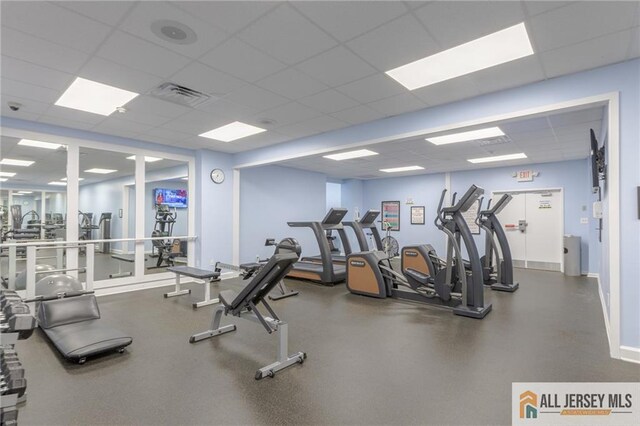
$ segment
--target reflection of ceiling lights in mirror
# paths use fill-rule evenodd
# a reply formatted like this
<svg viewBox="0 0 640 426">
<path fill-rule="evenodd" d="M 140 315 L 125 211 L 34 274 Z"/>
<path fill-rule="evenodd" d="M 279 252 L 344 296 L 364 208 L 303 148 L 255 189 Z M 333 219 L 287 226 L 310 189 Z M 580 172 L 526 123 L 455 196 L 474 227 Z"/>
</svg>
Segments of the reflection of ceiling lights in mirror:
<svg viewBox="0 0 640 426">
<path fill-rule="evenodd" d="M 439 136 L 426 138 L 426 140 L 436 145 L 440 145 L 471 141 L 501 136 L 505 135 L 503 131 L 498 127 L 491 127 L 489 128 L 479 129 L 475 130 Z"/>
<path fill-rule="evenodd" d="M 28 146 L 31 147 L 55 150 L 62 146 L 61 144 L 46 142 L 35 140 L 25 139 L 23 139 L 18 142 L 18 145 Z"/>
<path fill-rule="evenodd" d="M 117 170 L 109 169 L 97 168 L 94 168 L 90 169 L 84 170 L 84 172 L 98 174 L 108 174 L 112 173 L 117 172 Z"/>
<path fill-rule="evenodd" d="M 201 134 L 199 136 L 225 142 L 229 142 L 267 131 L 261 128 L 237 121 L 231 123 L 211 130 Z"/>
<path fill-rule="evenodd" d="M 145 162 L 151 163 L 155 162 L 160 161 L 163 159 L 161 158 L 149 156 L 145 156 L 144 158 Z M 131 155 L 133 156 L 126 157 L 126 159 L 131 160 L 135 160 L 135 155 Z"/>
<path fill-rule="evenodd" d="M 425 167 L 417 166 L 406 166 L 402 167 L 390 168 L 384 169 L 380 169 L 380 171 L 388 173 L 402 172 L 407 171 L 423 170 L 424 168 Z"/>
<path fill-rule="evenodd" d="M 65 177 L 63 178 L 61 178 L 60 181 L 65 182 L 67 181 L 67 178 Z M 85 179 L 80 177 L 79 176 L 78 181 L 81 181 Z"/>
<path fill-rule="evenodd" d="M 116 108 L 125 105 L 140 94 L 115 87 L 89 80 L 78 77 L 73 82 L 56 102 L 55 105 L 101 115 L 108 116 L 114 112 Z"/>
<path fill-rule="evenodd" d="M 68 184 L 65 182 L 56 181 L 52 181 L 48 183 L 48 185 L 61 186 L 65 186 Z"/>
<path fill-rule="evenodd" d="M 474 72 L 534 54 L 524 22 L 513 26 L 412 62 L 386 72 L 390 77 L 397 81 L 409 90 L 413 90 Z"/>
<path fill-rule="evenodd" d="M 32 191 L 19 191 L 18 194 L 31 194 L 34 192 Z"/>
<path fill-rule="evenodd" d="M 181 180 L 184 180 L 186 181 L 190 178 L 186 177 L 182 177 Z"/>
<path fill-rule="evenodd" d="M 502 161 L 521 159 L 527 158 L 526 154 L 522 153 L 514 153 L 516 154 L 498 155 L 500 156 L 483 157 L 479 158 L 469 159 L 467 161 L 474 164 L 491 162 Z"/>
<path fill-rule="evenodd" d="M 339 161 L 369 156 L 379 155 L 378 153 L 370 150 L 364 149 L 359 150 L 351 151 L 336 154 L 332 154 L 323 156 L 324 158 Z"/>
<path fill-rule="evenodd" d="M 14 172 L 1 172 L 0 170 L 0 176 L 3 177 L 13 177 L 17 174 Z"/>
<path fill-rule="evenodd" d="M 4 159 L 0 160 L 0 165 L 8 165 L 15 166 L 26 167 L 30 166 L 35 163 L 35 161 L 25 160 L 12 159 L 6 158 L 2 158 Z"/>
<path fill-rule="evenodd" d="M 9 179 L 6 178 L 0 178 L 0 182 L 5 182 Z"/>
</svg>

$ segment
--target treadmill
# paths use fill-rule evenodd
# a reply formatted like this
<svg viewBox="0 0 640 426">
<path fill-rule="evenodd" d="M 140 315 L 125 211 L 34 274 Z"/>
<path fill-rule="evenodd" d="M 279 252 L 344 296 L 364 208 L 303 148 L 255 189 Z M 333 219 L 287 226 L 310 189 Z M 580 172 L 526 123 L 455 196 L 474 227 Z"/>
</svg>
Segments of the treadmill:
<svg viewBox="0 0 640 426">
<path fill-rule="evenodd" d="M 359 221 L 354 221 L 344 222 L 344 225 L 352 228 L 356 236 L 359 246 L 361 252 L 372 250 L 384 251 L 382 240 L 379 232 L 376 226 L 375 221 L 380 214 L 380 210 L 369 209 Z M 373 237 L 375 247 L 371 248 L 369 246 L 365 232 L 365 230 L 369 230 Z"/>
<path fill-rule="evenodd" d="M 341 221 L 347 213 L 347 209 L 343 208 L 331 208 L 321 222 L 288 222 L 289 227 L 306 227 L 311 228 L 314 233 L 320 249 L 320 255 L 316 256 L 305 257 L 296 263 L 287 276 L 291 278 L 295 278 L 304 279 L 321 283 L 325 285 L 332 285 L 346 280 L 346 256 L 351 253 L 350 244 Z M 332 254 L 326 235 L 327 230 L 336 230 L 340 237 L 345 252 L 345 256 L 334 253 Z"/>
</svg>

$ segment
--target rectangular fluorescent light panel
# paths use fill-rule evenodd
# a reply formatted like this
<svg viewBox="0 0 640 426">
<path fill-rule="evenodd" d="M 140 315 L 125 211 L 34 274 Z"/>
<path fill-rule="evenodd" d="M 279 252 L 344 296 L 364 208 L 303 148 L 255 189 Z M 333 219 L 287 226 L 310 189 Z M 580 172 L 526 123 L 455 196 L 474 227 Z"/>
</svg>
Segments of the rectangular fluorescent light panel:
<svg viewBox="0 0 640 426">
<path fill-rule="evenodd" d="M 110 169 L 96 168 L 91 168 L 93 169 L 88 169 L 83 171 L 87 173 L 102 174 L 108 174 L 116 172 L 117 170 Z"/>
<path fill-rule="evenodd" d="M 416 89 L 488 68 L 534 54 L 524 22 L 516 25 L 443 51 L 396 68 L 385 73 L 410 90 Z"/>
<path fill-rule="evenodd" d="M 18 145 L 40 148 L 46 149 L 55 150 L 62 146 L 62 144 L 53 143 L 34 140 L 27 139 L 23 139 L 18 142 Z"/>
<path fill-rule="evenodd" d="M 388 173 L 392 173 L 409 171 L 422 170 L 424 169 L 424 167 L 418 166 L 407 166 L 403 167 L 400 167 L 384 169 L 380 169 L 380 171 Z"/>
<path fill-rule="evenodd" d="M 60 181 L 65 182 L 67 182 L 67 178 L 65 177 L 63 178 L 61 178 Z M 80 181 L 84 180 L 84 178 L 80 178 L 79 176 L 78 181 Z"/>
<path fill-rule="evenodd" d="M 144 158 L 145 162 L 153 163 L 154 162 L 160 161 L 163 159 L 161 158 L 149 156 L 145 156 Z M 131 160 L 135 160 L 135 155 L 131 155 L 133 156 L 126 157 L 126 159 Z"/>
<path fill-rule="evenodd" d="M 12 177 L 16 175 L 16 173 L 14 172 L 1 172 L 0 170 L 0 177 Z"/>
<path fill-rule="evenodd" d="M 7 165 L 16 166 L 27 167 L 32 165 L 35 161 L 23 160 L 4 158 L 0 161 L 0 165 Z"/>
<path fill-rule="evenodd" d="M 56 105 L 101 115 L 108 116 L 114 112 L 117 108 L 126 104 L 140 94 L 104 84 L 78 77 L 73 82 L 55 103 Z"/>
<path fill-rule="evenodd" d="M 199 136 L 225 142 L 229 142 L 267 131 L 261 128 L 237 121 L 201 134 Z"/>
<path fill-rule="evenodd" d="M 5 182 L 9 179 L 6 178 L 0 178 L 0 182 Z"/>
<path fill-rule="evenodd" d="M 34 192 L 32 191 L 19 191 L 18 194 L 31 194 Z"/>
<path fill-rule="evenodd" d="M 495 156 L 478 158 L 472 159 L 468 159 L 467 161 L 474 164 L 491 162 L 502 161 L 521 159 L 527 158 L 526 154 L 522 153 L 518 153 L 514 154 L 511 154 Z"/>
<path fill-rule="evenodd" d="M 477 140 L 494 137 L 503 136 L 506 134 L 498 127 L 490 127 L 492 128 L 487 128 L 452 134 L 428 138 L 426 140 L 436 145 L 440 145 L 456 143 Z"/>
<path fill-rule="evenodd" d="M 357 150 L 346 152 L 335 154 L 328 155 L 322 156 L 325 158 L 334 160 L 339 161 L 357 158 L 369 156 L 378 155 L 378 153 L 367 149 L 363 149 L 361 150 Z"/>
<path fill-rule="evenodd" d="M 67 184 L 66 182 L 54 181 L 50 182 L 49 181 L 48 185 L 61 186 L 66 186 Z"/>
</svg>

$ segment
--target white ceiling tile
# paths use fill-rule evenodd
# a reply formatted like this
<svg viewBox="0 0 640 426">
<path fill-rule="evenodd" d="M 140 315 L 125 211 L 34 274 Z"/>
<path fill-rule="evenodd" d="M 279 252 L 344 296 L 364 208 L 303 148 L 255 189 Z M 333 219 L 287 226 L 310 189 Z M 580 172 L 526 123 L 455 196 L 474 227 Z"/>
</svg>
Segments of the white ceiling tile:
<svg viewBox="0 0 640 426">
<path fill-rule="evenodd" d="M 8 79 L 3 77 L 1 80 L 0 86 L 2 91 L 3 97 L 10 97 L 14 96 L 46 103 L 53 103 L 59 98 L 62 92 L 60 91 L 18 81 Z"/>
<path fill-rule="evenodd" d="M 196 59 L 219 44 L 228 37 L 228 33 L 205 22 L 166 2 L 144 2 L 139 2 L 119 27 L 122 30 L 185 56 Z M 163 20 L 173 20 L 189 27 L 195 32 L 197 39 L 192 44 L 178 44 L 163 40 L 154 34 L 151 29 L 152 23 Z"/>
<path fill-rule="evenodd" d="M 33 112 L 33 109 L 27 111 L 26 107 L 17 112 L 12 110 L 5 103 L 1 107 L 1 115 L 5 117 L 14 118 L 25 120 L 37 121 L 38 118 L 42 115 L 41 113 Z"/>
<path fill-rule="evenodd" d="M 140 123 L 151 126 L 158 126 L 168 122 L 172 119 L 170 118 L 152 113 L 144 109 L 135 107 L 136 108 L 132 108 L 128 105 L 127 108 L 126 113 L 118 115 L 123 119 L 129 121 Z"/>
<path fill-rule="evenodd" d="M 545 0 L 537 1 L 525 0 L 527 1 L 522 1 L 523 6 L 527 11 L 529 16 L 533 16 L 561 7 L 574 3 L 571 1 L 549 1 Z"/>
<path fill-rule="evenodd" d="M 134 4 L 133 2 L 123 1 L 100 0 L 96 1 L 57 1 L 56 4 L 75 11 L 85 16 L 107 24 L 113 26 L 117 25 L 128 12 Z"/>
<path fill-rule="evenodd" d="M 337 90 L 362 103 L 367 103 L 389 97 L 406 92 L 405 88 L 385 74 L 379 73 L 336 88 Z"/>
<path fill-rule="evenodd" d="M 501 129 L 510 136 L 513 134 L 523 133 L 548 129 L 549 125 L 547 117 L 538 117 L 536 118 L 530 118 L 525 120 L 521 120 L 509 122 L 500 125 Z"/>
<path fill-rule="evenodd" d="M 424 24 L 430 33 L 438 42 L 442 50 L 450 48 L 514 25 L 524 21 L 525 17 L 520 2 L 488 1 L 459 1 L 454 2 L 434 2 L 413 12 Z"/>
<path fill-rule="evenodd" d="M 262 112 L 254 117 L 252 122 L 249 123 L 261 127 L 265 127 L 258 121 L 266 119 L 273 120 L 275 121 L 274 125 L 279 126 L 291 124 L 303 121 L 322 115 L 321 113 L 296 102 L 291 102 Z"/>
<path fill-rule="evenodd" d="M 407 12 L 407 7 L 401 2 L 391 2 L 387 1 L 375 2 L 344 1 L 340 2 L 303 1 L 293 3 L 294 7 L 340 41 L 345 41 L 351 39 Z"/>
<path fill-rule="evenodd" d="M 165 123 L 160 127 L 163 128 L 191 135 L 197 135 L 229 123 L 231 121 L 226 117 L 216 116 L 207 112 L 193 110 L 186 114 L 172 121 Z"/>
<path fill-rule="evenodd" d="M 0 61 L 1 71 L 2 78 L 8 78 L 14 80 L 37 85 L 58 91 L 65 90 L 75 78 L 74 75 L 41 66 L 3 55 Z"/>
<path fill-rule="evenodd" d="M 287 102 L 287 99 L 274 93 L 252 85 L 246 85 L 228 94 L 224 99 L 237 104 L 253 108 L 259 111 L 261 111 L 281 105 Z"/>
<path fill-rule="evenodd" d="M 381 100 L 370 103 L 367 105 L 385 116 L 392 116 L 424 108 L 426 105 L 410 93 L 402 93 L 404 94 L 397 95 Z"/>
<path fill-rule="evenodd" d="M 330 113 L 339 111 L 359 105 L 357 102 L 334 90 L 331 89 L 308 97 L 300 99 L 300 102 L 312 108 L 326 113 Z"/>
<path fill-rule="evenodd" d="M 343 46 L 339 46 L 312 58 L 296 66 L 298 69 L 330 86 L 337 86 L 374 74 L 376 70 L 351 52 Z"/>
<path fill-rule="evenodd" d="M 550 78 L 574 72 L 595 68 L 600 66 L 625 60 L 632 33 L 631 29 L 594 39 L 571 46 L 565 47 L 550 51 L 541 53 L 540 56 L 548 78 Z"/>
<path fill-rule="evenodd" d="M 190 60 L 167 49 L 120 31 L 117 31 L 110 36 L 96 54 L 98 56 L 116 63 L 155 75 L 162 77 L 167 77 L 173 74 L 188 64 Z"/>
<path fill-rule="evenodd" d="M 96 125 L 105 120 L 107 117 L 100 115 L 78 110 L 55 105 L 52 105 L 45 114 L 52 118 L 60 118 L 64 120 L 84 123 L 89 124 Z"/>
<path fill-rule="evenodd" d="M 353 125 L 372 121 L 383 117 L 384 115 L 374 110 L 367 106 L 363 105 L 358 106 L 330 114 L 333 117 Z"/>
<path fill-rule="evenodd" d="M 18 111 L 11 115 L 21 119 L 20 115 L 24 112 L 30 114 L 43 114 L 49 109 L 50 105 L 49 103 L 40 102 L 32 99 L 27 99 L 20 96 L 11 95 L 7 95 L 4 93 L 2 93 L 2 107 L 8 107 L 7 102 L 17 102 L 23 105 L 22 106 L 19 111 Z"/>
<path fill-rule="evenodd" d="M 242 105 L 232 102 L 223 98 L 210 103 L 205 104 L 199 107 L 198 110 L 209 114 L 213 117 L 223 117 L 227 119 L 233 119 L 230 121 L 241 120 L 253 116 L 259 112 L 259 110 L 250 106 Z"/>
<path fill-rule="evenodd" d="M 235 32 L 243 28 L 279 4 L 278 2 L 264 1 L 215 1 L 211 2 L 203 1 L 176 1 L 174 4 L 184 10 L 197 17 L 229 32 Z"/>
<path fill-rule="evenodd" d="M 277 130 L 285 135 L 292 134 L 294 137 L 298 131 L 303 134 L 321 133 L 348 126 L 348 124 L 342 121 L 327 115 L 323 115 L 304 122 L 282 127 Z"/>
<path fill-rule="evenodd" d="M 593 2 L 580 2 L 545 13 L 532 18 L 529 27 L 532 32 L 535 43 L 535 50 L 539 53 L 598 37 L 603 35 L 630 28 L 633 24 L 636 2 L 617 2 L 595 1 Z"/>
<path fill-rule="evenodd" d="M 142 94 L 146 93 L 163 81 L 163 79 L 157 76 L 141 71 L 136 70 L 98 57 L 93 57 L 87 64 L 83 66 L 78 75 L 84 78 Z"/>
<path fill-rule="evenodd" d="M 166 141 L 172 141 L 175 143 L 186 139 L 190 136 L 188 133 L 180 132 L 161 127 L 157 127 L 148 130 L 144 132 L 145 133 L 139 137 L 160 138 Z"/>
<path fill-rule="evenodd" d="M 474 81 L 470 76 L 462 76 L 453 79 L 415 90 L 412 93 L 418 98 L 427 104 L 433 106 L 456 101 L 461 99 L 474 97 L 480 94 L 480 90 Z"/>
<path fill-rule="evenodd" d="M 88 53 L 92 53 L 108 35 L 111 28 L 66 9 L 57 6 L 53 3 L 38 1 L 32 2 L 2 2 L 2 27 L 14 29 L 74 49 Z"/>
<path fill-rule="evenodd" d="M 481 93 L 488 93 L 493 92 L 544 80 L 545 76 L 537 56 L 533 55 L 476 72 L 469 75 L 476 83 L 477 87 Z"/>
<path fill-rule="evenodd" d="M 549 116 L 549 120 L 552 126 L 557 127 L 561 127 L 597 121 L 601 121 L 603 118 L 605 113 L 604 108 L 591 108 L 559 114 L 553 114 Z"/>
<path fill-rule="evenodd" d="M 148 112 L 148 113 L 172 119 L 176 118 L 192 111 L 192 109 L 181 105 L 147 96 L 142 95 L 135 98 L 126 105 L 128 109 L 144 111 Z"/>
<path fill-rule="evenodd" d="M 317 93 L 328 88 L 327 86 L 311 77 L 293 68 L 288 69 L 272 75 L 256 83 L 259 86 L 286 97 L 290 99 L 297 99 Z"/>
<path fill-rule="evenodd" d="M 89 130 L 93 128 L 95 124 L 88 123 L 74 120 L 62 119 L 64 118 L 50 116 L 45 114 L 38 118 L 38 122 L 76 129 L 85 130 Z"/>
<path fill-rule="evenodd" d="M 216 48 L 199 59 L 208 65 L 249 82 L 254 82 L 285 68 L 285 65 L 241 41 L 235 38 L 226 41 Z"/>
<path fill-rule="evenodd" d="M 636 27 L 632 30 L 631 41 L 628 50 L 627 59 L 632 59 L 636 58 L 640 56 L 640 28 Z"/>
<path fill-rule="evenodd" d="M 173 82 L 187 87 L 196 90 L 219 97 L 223 96 L 240 87 L 246 84 L 246 82 L 214 69 L 198 62 L 193 62 L 175 74 L 169 79 Z"/>
<path fill-rule="evenodd" d="M 325 33 L 287 4 L 283 4 L 262 17 L 236 35 L 241 39 L 268 54 L 288 64 L 294 64 L 332 47 L 336 45 L 335 41 Z"/>
<path fill-rule="evenodd" d="M 112 115 L 103 120 L 101 123 L 93 128 L 99 131 L 105 129 L 116 128 L 123 132 L 127 132 L 128 135 L 137 134 L 146 132 L 150 131 L 154 127 L 152 126 L 137 122 L 129 121 L 125 119 L 119 114 L 112 114 Z"/>
<path fill-rule="evenodd" d="M 9 28 L 2 27 L 1 48 L 2 54 L 8 56 L 43 66 L 70 73 L 76 73 L 83 63 L 85 63 L 89 56 L 82 52 L 52 43 L 46 40 L 41 39 Z"/>
<path fill-rule="evenodd" d="M 384 72 L 432 54 L 440 50 L 438 46 L 413 15 L 405 15 L 365 34 L 347 43 L 352 50 L 379 70 Z"/>
</svg>

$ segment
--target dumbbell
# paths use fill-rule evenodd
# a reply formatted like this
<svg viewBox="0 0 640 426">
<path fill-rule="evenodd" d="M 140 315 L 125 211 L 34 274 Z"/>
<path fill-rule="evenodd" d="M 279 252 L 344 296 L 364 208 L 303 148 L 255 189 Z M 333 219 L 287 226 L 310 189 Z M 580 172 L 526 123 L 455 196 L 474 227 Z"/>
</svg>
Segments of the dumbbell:
<svg viewBox="0 0 640 426">
<path fill-rule="evenodd" d="M 0 380 L 0 392 L 2 395 L 13 394 L 17 394 L 18 397 L 22 397 L 26 390 L 26 380 L 24 376 L 25 371 L 21 363 L 17 359 L 4 359 L 0 360 L 0 367 L 1 371 Z"/>
<path fill-rule="evenodd" d="M 17 426 L 18 410 L 14 405 L 9 407 L 1 408 L 0 411 L 0 424 L 4 426 Z"/>
<path fill-rule="evenodd" d="M 18 332 L 19 334 L 18 339 L 22 340 L 30 337 L 37 324 L 36 319 L 30 315 L 30 311 L 28 305 L 20 301 L 18 302 L 6 305 L 2 312 L 4 317 L 2 321 L 6 327 L 2 327 L 2 332 Z"/>
</svg>

